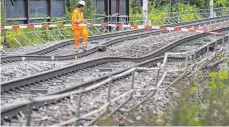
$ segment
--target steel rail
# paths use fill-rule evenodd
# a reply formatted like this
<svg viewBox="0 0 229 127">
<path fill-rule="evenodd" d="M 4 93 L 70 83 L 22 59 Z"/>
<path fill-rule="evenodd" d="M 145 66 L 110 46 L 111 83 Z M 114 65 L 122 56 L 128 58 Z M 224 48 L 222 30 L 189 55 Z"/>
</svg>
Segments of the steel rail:
<svg viewBox="0 0 229 127">
<path fill-rule="evenodd" d="M 26 59 L 27 60 L 35 60 L 46 61 L 50 61 L 69 60 L 77 58 L 75 57 L 80 58 L 86 56 L 87 56 L 94 53 L 98 51 L 98 47 L 100 46 L 97 46 L 93 48 L 86 51 L 87 52 L 82 52 L 75 54 L 59 56 L 49 55 L 20 55 L 10 56 L 2 57 L 1 60 L 2 60 L 1 63 L 4 63 L 18 61 L 22 61 L 22 57 Z M 131 39 L 135 39 L 139 37 L 146 36 L 151 35 L 149 34 L 156 33 L 154 34 L 160 33 L 159 31 L 155 32 L 151 31 L 147 31 L 140 33 L 136 35 L 137 34 L 131 35 L 126 36 L 128 37 L 122 37 L 114 39 L 108 41 L 104 44 L 102 45 L 107 47 L 109 46 L 116 43 L 121 42 L 125 40 Z"/>
<path fill-rule="evenodd" d="M 16 103 L 11 106 L 2 108 L 1 113 L 2 117 L 2 121 L 7 115 L 7 117 L 11 117 L 15 115 L 17 112 L 22 111 L 26 111 L 27 109 L 27 105 L 31 102 L 27 100 L 24 101 Z M 146 67 L 153 66 L 153 67 L 157 66 L 158 61 L 159 62 L 163 62 L 164 58 L 165 57 L 158 57 L 148 60 L 144 61 L 138 64 L 123 70 L 110 74 L 111 75 L 116 75 L 126 71 L 132 68 L 133 67 Z M 102 77 L 95 79 L 97 80 L 91 80 L 74 87 L 64 89 L 57 92 L 52 93 L 47 95 L 54 95 L 72 91 L 78 89 L 78 88 L 87 87 L 104 80 L 105 79 L 106 79 L 110 76 L 108 75 Z M 220 44 L 224 43 L 222 42 L 228 40 L 228 37 L 224 37 L 215 41 L 213 41 L 209 44 L 202 47 L 197 51 L 196 50 L 196 55 L 195 57 L 197 58 L 203 54 L 204 53 L 209 51 L 205 48 L 209 48 L 209 46 L 215 46 L 215 43 Z M 49 101 L 48 102 L 34 103 L 33 107 L 38 107 L 43 105 L 46 104 L 54 104 L 60 102 L 65 98 L 60 98 L 60 99 Z M 183 60 L 186 58 L 184 57 L 178 58 L 172 57 L 168 57 L 168 60 L 172 61 L 175 60 L 175 61 L 179 60 Z M 125 75 L 124 77 L 126 77 L 131 74 L 127 74 L 129 75 Z"/>
<path fill-rule="evenodd" d="M 43 60 L 47 61 L 58 60 L 66 60 L 78 58 L 89 55 L 97 51 L 99 46 L 96 47 L 89 50 L 88 51 L 76 54 L 61 56 L 55 56 L 53 57 L 56 59 L 51 58 L 54 56 L 50 56 L 49 55 L 45 56 L 41 54 L 46 54 L 53 51 L 57 50 L 59 48 L 70 45 L 73 43 L 72 40 L 67 40 L 69 41 L 64 41 L 55 45 L 49 47 L 38 51 L 32 52 L 34 53 L 22 54 L 17 55 L 3 56 L 1 59 L 1 63 L 4 63 L 18 61 L 22 61 L 22 57 L 26 58 L 26 60 Z M 209 19 L 207 20 L 202 20 L 189 22 L 174 24 L 177 26 L 183 25 L 181 26 L 183 27 L 189 27 L 187 26 L 197 27 L 201 25 L 211 24 L 215 22 L 226 21 L 224 20 L 229 20 L 229 16 L 225 16 L 225 17 Z M 140 32 L 145 30 L 141 30 L 127 31 L 115 33 L 106 34 L 98 36 L 95 36 L 93 37 L 97 39 L 101 38 L 105 38 L 111 36 L 118 36 L 117 34 L 121 33 L 124 34 L 129 32 L 133 32 L 131 34 Z M 119 38 L 108 41 L 102 45 L 106 47 L 111 45 L 115 43 L 122 41 L 127 40 L 127 38 L 126 37 L 123 37 Z M 140 36 L 148 36 L 152 34 L 158 34 L 162 32 L 168 32 L 166 31 L 162 31 L 156 30 L 158 31 L 152 31 L 147 34 L 143 35 L 140 34 Z M 129 39 L 133 39 L 137 38 L 136 36 L 128 37 Z M 43 56 L 38 56 L 41 55 Z"/>
<path fill-rule="evenodd" d="M 128 58 L 112 57 L 102 58 L 95 60 L 94 60 L 79 64 L 71 65 L 67 67 L 46 72 L 29 77 L 23 78 L 0 85 L 5 87 L 5 90 L 10 89 L 24 85 L 29 85 L 34 83 L 37 82 L 43 81 L 64 75 L 68 75 L 69 73 L 74 72 L 80 69 L 86 68 L 91 66 L 95 66 L 101 64 L 109 62 L 123 61 L 127 61 L 142 62 L 136 66 L 156 66 L 157 61 L 158 62 L 162 62 L 163 61 L 163 57 L 155 58 L 152 59 L 152 57 L 155 57 L 162 54 L 167 51 L 177 46 L 178 45 L 194 39 L 200 37 L 205 36 L 204 34 L 201 34 L 197 35 L 182 39 L 173 43 L 163 47 L 157 51 L 145 56 L 137 58 Z M 7 109 L 2 109 L 1 112 L 2 116 L 13 116 L 8 114 L 10 112 L 15 114 L 15 110 L 17 110 L 17 108 L 8 107 Z M 81 85 L 86 86 L 102 80 L 108 77 L 104 76 L 97 79 L 91 80 L 82 84 Z M 67 88 L 67 89 L 53 93 L 51 94 L 57 94 L 59 93 L 73 90 L 75 88 Z M 201 55 L 202 53 L 207 51 L 206 47 L 201 49 L 201 50 L 197 52 L 197 55 Z M 219 31 L 228 30 L 229 28 L 229 27 L 228 27 L 215 31 Z M 220 39 L 215 42 L 217 43 L 222 43 L 223 39 Z M 112 74 L 117 74 L 122 72 L 126 70 L 123 70 Z M 12 86 L 10 87 L 12 88 L 6 88 L 7 84 Z M 216 44 L 211 44 L 210 46 L 214 47 L 215 45 Z M 229 39 L 226 37 L 224 37 L 224 40 Z"/>
<path fill-rule="evenodd" d="M 177 46 L 183 43 L 205 36 L 205 34 L 200 34 L 191 36 L 184 38 L 169 44 L 150 54 L 140 57 L 135 58 L 129 57 L 108 57 L 96 59 L 77 64 L 69 65 L 63 68 L 56 69 L 43 72 L 30 76 L 25 77 L 14 80 L 9 81 L 1 83 L 1 92 L 11 89 L 18 88 L 22 86 L 29 85 L 31 85 L 37 82 L 39 82 L 57 77 L 60 77 L 61 75 L 65 75 L 70 72 L 78 71 L 78 70 L 87 68 L 102 64 L 104 64 L 110 62 L 116 62 L 125 61 L 140 62 L 145 61 L 161 55 L 167 51 L 168 51 Z M 226 28 L 215 30 L 216 31 L 222 31 L 229 30 L 229 27 L 224 27 Z"/>
<path fill-rule="evenodd" d="M 74 40 L 72 39 L 68 39 L 66 40 L 62 40 L 56 44 L 48 47 L 42 48 L 44 49 L 39 49 L 39 50 L 27 53 L 9 54 L 11 53 L 7 54 L 8 53 L 4 54 L 1 54 L 3 58 L 4 57 L 8 57 L 20 55 L 43 55 L 54 51 L 60 48 L 62 48 L 73 44 L 74 42 Z M 101 39 L 105 39 L 111 37 L 121 36 L 124 35 L 137 33 L 146 31 L 146 29 L 135 29 L 131 30 L 121 31 L 116 32 L 108 33 L 100 35 L 93 36 L 89 37 L 89 42 L 92 41 L 100 40 Z M 82 37 L 81 40 L 82 42 Z"/>
<path fill-rule="evenodd" d="M 19 55 L 43 55 L 56 50 L 59 48 L 62 48 L 66 46 L 70 45 L 74 43 L 74 40 L 73 39 L 69 39 L 67 40 L 63 40 L 59 42 L 59 43 L 45 48 L 35 51 L 27 53 L 23 53 Z M 143 29 L 138 29 L 136 30 L 130 30 L 118 32 L 108 33 L 100 35 L 92 36 L 88 38 L 89 40 L 89 42 L 93 40 L 105 39 L 106 38 L 110 37 L 114 37 L 122 35 L 135 33 L 142 32 L 145 30 Z M 10 55 L 9 53 L 9 56 L 13 56 L 15 55 Z M 8 55 L 6 54 L 5 54 L 6 56 Z M 81 40 L 82 42 L 82 37 Z"/>
<path fill-rule="evenodd" d="M 21 101 L 17 103 L 12 105 L 13 106 L 8 106 L 1 109 L 1 112 L 2 120 L 6 117 L 10 117 L 14 116 L 20 111 L 26 111 L 27 109 L 27 104 L 30 102 L 28 101 Z M 71 91 L 80 87 L 86 87 L 94 84 L 104 80 L 110 76 L 106 75 L 105 76 L 99 77 L 100 78 L 90 80 L 79 85 L 74 87 L 70 87 L 65 89 L 60 90 L 60 91 L 49 94 L 47 95 L 53 95 L 66 92 L 67 91 Z M 156 66 L 156 63 L 161 62 L 162 62 L 164 58 L 162 57 L 157 57 L 159 58 L 154 58 L 150 60 L 146 61 L 143 62 L 137 65 L 134 66 L 137 66 L 143 67 L 146 66 Z M 32 106 L 38 107 L 41 106 L 45 104 L 54 104 L 61 100 L 60 98 L 60 100 L 56 100 L 48 102 L 40 103 L 36 103 Z M 129 68 L 117 72 L 111 73 L 111 75 L 115 75 L 123 72 L 130 68 L 129 66 Z M 63 73 L 67 71 L 68 70 L 63 70 Z M 176 59 L 177 60 L 182 59 L 180 58 Z M 68 74 L 66 73 L 64 74 L 62 74 L 63 75 Z M 72 69 L 74 68 L 70 68 L 68 69 Z M 35 79 L 37 78 L 39 77 L 35 77 Z M 61 74 L 60 74 L 59 76 L 61 76 Z M 41 76 L 43 77 L 42 74 Z M 58 78 L 58 74 L 57 76 Z M 54 76 L 53 78 L 55 78 Z"/>
</svg>

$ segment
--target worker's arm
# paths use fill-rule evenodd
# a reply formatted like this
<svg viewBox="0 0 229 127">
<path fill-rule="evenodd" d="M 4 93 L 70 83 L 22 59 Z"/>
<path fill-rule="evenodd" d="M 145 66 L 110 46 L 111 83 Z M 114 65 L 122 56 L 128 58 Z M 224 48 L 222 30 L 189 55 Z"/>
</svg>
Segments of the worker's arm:
<svg viewBox="0 0 229 127">
<path fill-rule="evenodd" d="M 79 19 L 78 14 L 75 12 L 73 12 L 72 17 L 72 22 L 79 24 L 83 23 L 83 20 L 81 19 Z"/>
</svg>

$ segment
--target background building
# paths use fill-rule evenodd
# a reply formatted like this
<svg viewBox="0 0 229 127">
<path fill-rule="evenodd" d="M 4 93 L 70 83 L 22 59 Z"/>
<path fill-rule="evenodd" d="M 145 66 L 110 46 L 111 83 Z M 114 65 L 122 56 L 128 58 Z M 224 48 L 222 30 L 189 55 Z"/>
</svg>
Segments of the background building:
<svg viewBox="0 0 229 127">
<path fill-rule="evenodd" d="M 16 21 L 20 24 L 26 23 L 32 23 L 37 22 L 48 21 L 53 17 L 64 18 L 65 16 L 65 0 L 4 0 L 4 2 L 6 9 L 6 14 L 7 22 L 10 23 Z"/>
<path fill-rule="evenodd" d="M 94 5 L 97 9 L 97 14 L 102 15 L 100 14 L 105 14 L 106 16 L 110 15 L 108 16 L 114 16 L 109 19 L 111 23 L 112 22 L 122 22 L 122 23 L 127 21 L 128 20 L 129 10 L 129 0 L 94 0 Z M 118 19 L 117 17 L 118 15 Z"/>
<path fill-rule="evenodd" d="M 53 18 L 65 18 L 65 8 L 67 4 L 65 3 L 69 0 L 2 0 L 5 4 L 1 6 L 4 6 L 6 14 L 7 23 L 10 24 L 24 24 L 42 22 L 49 21 Z M 112 15 L 117 13 L 122 16 L 126 17 L 129 13 L 129 0 L 93 0 L 94 4 L 94 7 L 98 8 L 97 9 L 97 14 L 99 15 L 103 14 L 108 15 Z M 111 20 L 121 20 L 119 19 L 112 19 L 111 17 Z"/>
</svg>

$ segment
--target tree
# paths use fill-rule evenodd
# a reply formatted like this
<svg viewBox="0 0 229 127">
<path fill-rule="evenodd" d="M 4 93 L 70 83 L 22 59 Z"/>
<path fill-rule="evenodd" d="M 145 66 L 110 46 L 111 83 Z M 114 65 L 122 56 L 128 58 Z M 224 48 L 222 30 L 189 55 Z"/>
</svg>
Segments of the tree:
<svg viewBox="0 0 229 127">
<path fill-rule="evenodd" d="M 93 6 L 93 0 L 84 0 L 86 4 L 86 5 L 83 10 L 85 20 L 86 19 L 90 19 L 94 18 L 94 16 L 96 12 L 96 10 Z M 66 3 L 67 4 L 66 11 L 67 11 L 66 14 L 67 19 L 70 20 L 71 18 L 71 14 L 74 10 L 76 8 L 77 4 L 79 1 L 80 0 L 67 0 Z"/>
<path fill-rule="evenodd" d="M 216 6 L 217 7 L 228 7 L 229 5 L 229 0 L 215 0 Z"/>
</svg>

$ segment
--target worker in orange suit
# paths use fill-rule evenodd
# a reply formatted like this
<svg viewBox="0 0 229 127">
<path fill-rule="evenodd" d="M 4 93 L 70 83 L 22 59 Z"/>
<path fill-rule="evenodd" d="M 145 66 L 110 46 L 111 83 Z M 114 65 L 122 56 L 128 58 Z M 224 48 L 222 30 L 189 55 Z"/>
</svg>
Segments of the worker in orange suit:
<svg viewBox="0 0 229 127">
<path fill-rule="evenodd" d="M 82 9 L 84 8 L 85 4 L 85 2 L 83 1 L 79 1 L 77 5 L 77 8 L 73 11 L 72 16 L 72 29 L 74 33 L 74 40 L 75 38 L 74 44 L 74 48 L 76 53 L 79 52 L 80 48 L 80 37 L 82 36 L 83 38 L 82 49 L 85 51 L 88 44 L 88 33 L 85 26 L 79 26 L 79 24 L 83 24 L 84 23 L 83 20 L 84 19 L 83 16 Z"/>
</svg>

